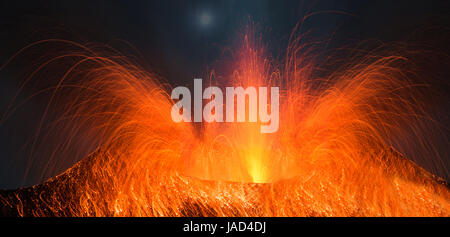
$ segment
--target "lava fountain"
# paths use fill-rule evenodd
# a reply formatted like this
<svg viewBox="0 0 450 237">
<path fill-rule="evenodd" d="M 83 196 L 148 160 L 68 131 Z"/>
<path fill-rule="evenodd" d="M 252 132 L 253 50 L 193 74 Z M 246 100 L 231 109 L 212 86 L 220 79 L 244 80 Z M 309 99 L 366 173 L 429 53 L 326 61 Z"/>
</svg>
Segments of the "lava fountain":
<svg viewBox="0 0 450 237">
<path fill-rule="evenodd" d="M 63 58 L 72 58 L 74 62 L 55 87 L 51 87 L 51 97 L 41 122 L 42 127 L 51 108 L 58 107 L 63 111 L 48 129 L 37 129 L 45 137 L 65 135 L 56 143 L 44 145 L 51 150 L 51 161 L 67 155 L 72 141 L 77 140 L 95 141 L 99 149 L 61 174 L 39 185 L 16 190 L 0 192 L 3 214 L 25 216 L 450 216 L 450 192 L 446 183 L 406 158 L 398 151 L 419 143 L 424 154 L 434 154 L 427 135 L 430 125 L 425 103 L 420 102 L 424 91 L 410 80 L 407 68 L 408 58 L 401 55 L 378 56 L 370 54 L 354 62 L 348 63 L 324 77 L 315 76 L 316 67 L 314 57 L 308 56 L 307 49 L 295 36 L 291 38 L 284 62 L 277 65 L 268 55 L 259 37 L 251 29 L 243 34 L 240 47 L 233 52 L 233 71 L 222 81 L 211 79 L 209 84 L 243 86 L 276 86 L 280 88 L 280 124 L 278 133 L 260 134 L 260 123 L 204 123 L 200 126 L 172 121 L 170 112 L 174 103 L 168 93 L 170 87 L 155 75 L 147 72 L 126 57 L 116 52 L 105 55 L 91 48 L 73 43 L 53 40 L 38 44 L 54 43 L 65 44 L 77 49 L 53 58 L 37 70 Z M 404 138 L 401 149 L 393 145 L 392 138 Z M 35 137 L 31 151 L 39 149 L 41 137 Z"/>
</svg>

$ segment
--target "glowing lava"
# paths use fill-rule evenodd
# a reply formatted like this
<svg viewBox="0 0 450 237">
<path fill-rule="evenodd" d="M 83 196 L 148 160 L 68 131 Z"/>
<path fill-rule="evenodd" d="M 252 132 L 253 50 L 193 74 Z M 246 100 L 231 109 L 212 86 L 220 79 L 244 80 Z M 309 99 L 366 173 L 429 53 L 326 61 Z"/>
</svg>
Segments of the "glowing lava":
<svg viewBox="0 0 450 237">
<path fill-rule="evenodd" d="M 225 82 L 237 86 L 280 86 L 280 130 L 275 134 L 261 134 L 259 123 L 209 123 L 195 127 L 188 123 L 173 123 L 170 111 L 174 103 L 161 82 L 121 56 L 105 57 L 85 48 L 65 56 L 79 59 L 57 85 L 49 105 L 61 100 L 65 111 L 49 134 L 64 134 L 65 140 L 51 148 L 62 154 L 67 143 L 75 136 L 101 142 L 101 149 L 62 174 L 42 184 L 25 189 L 1 193 L 0 197 L 6 208 L 23 216 L 450 216 L 450 191 L 445 183 L 405 158 L 393 148 L 391 137 L 412 137 L 421 143 L 422 139 L 428 139 L 426 113 L 420 99 L 423 93 L 410 83 L 402 64 L 407 60 L 399 56 L 376 57 L 371 55 L 357 64 L 351 62 L 325 78 L 314 77 L 315 64 L 299 52 L 301 47 L 295 39 L 290 45 L 283 70 L 271 63 L 258 40 L 253 40 L 250 30 L 243 38 L 241 47 L 236 52 L 234 70 Z M 69 93 L 58 93 L 72 81 L 77 81 L 77 86 Z M 434 149 L 425 145 L 421 148 L 425 152 Z"/>
</svg>

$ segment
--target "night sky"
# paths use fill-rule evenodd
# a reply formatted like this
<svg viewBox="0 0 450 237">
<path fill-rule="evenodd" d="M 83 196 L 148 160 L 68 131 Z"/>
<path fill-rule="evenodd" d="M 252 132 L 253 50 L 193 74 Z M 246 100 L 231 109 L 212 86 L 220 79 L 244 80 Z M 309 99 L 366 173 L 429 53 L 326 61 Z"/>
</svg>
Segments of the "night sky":
<svg viewBox="0 0 450 237">
<path fill-rule="evenodd" d="M 301 20 L 304 15 L 313 12 L 324 12 L 307 19 L 304 29 L 311 32 L 311 36 L 318 39 L 332 39 L 328 47 L 336 48 L 366 39 L 375 39 L 384 42 L 401 41 L 413 37 L 413 33 L 422 29 L 433 29 L 433 35 L 430 45 L 449 53 L 450 1 L 364 1 L 360 0 L 310 1 L 225 0 L 219 1 L 175 1 L 171 0 L 159 1 L 102 1 L 90 0 L 64 1 L 58 0 L 36 1 L 19 1 L 0 1 L 0 65 L 16 52 L 28 44 L 41 39 L 56 38 L 67 38 L 82 43 L 97 42 L 106 44 L 118 40 L 125 40 L 136 48 L 141 54 L 148 70 L 156 71 L 174 85 L 190 83 L 194 77 L 202 77 L 208 65 L 220 59 L 223 50 L 238 32 L 249 18 L 263 26 L 262 30 L 272 39 L 276 39 L 277 49 L 285 47 L 293 27 Z M 29 118 L 39 118 L 39 101 L 32 101 L 6 123 L 0 126 L 0 188 L 14 188 L 39 182 L 35 179 L 24 179 L 25 154 L 21 151 L 34 124 Z M 15 76 L 20 65 L 13 65 L 0 72 L 0 112 L 3 111 L 17 88 L 18 80 Z M 440 109 L 441 122 L 448 121 L 448 101 L 444 101 Z M 442 75 L 437 81 L 448 85 L 448 79 Z M 443 68 L 443 75 L 447 75 L 449 68 Z M 65 164 L 65 168 L 69 167 L 73 164 Z"/>
</svg>

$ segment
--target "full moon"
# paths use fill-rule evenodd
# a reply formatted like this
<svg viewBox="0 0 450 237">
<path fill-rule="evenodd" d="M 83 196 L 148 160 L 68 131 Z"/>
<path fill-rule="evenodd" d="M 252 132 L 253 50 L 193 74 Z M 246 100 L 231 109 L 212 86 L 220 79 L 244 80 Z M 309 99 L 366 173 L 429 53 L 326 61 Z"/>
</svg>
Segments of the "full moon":
<svg viewBox="0 0 450 237">
<path fill-rule="evenodd" d="M 210 13 L 208 12 L 204 12 L 200 14 L 199 19 L 200 25 L 205 27 L 210 25 L 212 22 L 212 17 Z"/>
</svg>

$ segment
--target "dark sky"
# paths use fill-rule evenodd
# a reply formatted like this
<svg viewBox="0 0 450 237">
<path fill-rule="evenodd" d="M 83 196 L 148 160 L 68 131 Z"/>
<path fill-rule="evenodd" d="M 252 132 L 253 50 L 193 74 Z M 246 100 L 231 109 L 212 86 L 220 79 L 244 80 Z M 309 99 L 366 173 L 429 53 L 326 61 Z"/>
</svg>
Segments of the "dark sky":
<svg viewBox="0 0 450 237">
<path fill-rule="evenodd" d="M 306 23 L 305 29 L 314 31 L 317 36 L 327 38 L 333 33 L 334 43 L 351 38 L 374 38 L 382 40 L 397 40 L 425 21 L 448 17 L 450 5 L 448 1 L 362 1 L 358 0 L 282 1 L 255 0 L 251 1 L 234 0 L 214 1 L 145 1 L 100 1 L 96 0 L 60 1 L 56 0 L 38 1 L 19 1 L 0 1 L 1 22 L 0 40 L 3 47 L 0 51 L 0 59 L 3 60 L 25 45 L 36 40 L 66 34 L 83 42 L 98 42 L 107 43 L 117 39 L 126 40 L 136 47 L 145 57 L 146 61 L 172 80 L 179 80 L 182 76 L 189 80 L 194 75 L 203 71 L 205 65 L 219 57 L 224 45 L 240 28 L 249 16 L 256 22 L 261 23 L 276 38 L 286 39 L 296 23 L 307 13 L 325 11 L 340 11 L 344 13 L 323 13 L 310 18 Z M 204 14 L 210 15 L 210 24 L 201 25 L 201 19 Z"/>
<path fill-rule="evenodd" d="M 108 43 L 117 39 L 126 40 L 142 54 L 146 63 L 152 70 L 156 70 L 174 84 L 185 84 L 190 82 L 194 76 L 201 76 L 206 66 L 220 58 L 222 50 L 250 16 L 254 21 L 260 23 L 282 47 L 296 23 L 307 13 L 325 11 L 334 11 L 342 13 L 324 12 L 308 19 L 305 23 L 305 28 L 312 31 L 314 37 L 325 39 L 333 37 L 332 46 L 337 47 L 346 44 L 351 40 L 376 39 L 388 42 L 402 40 L 415 30 L 419 28 L 437 24 L 444 28 L 449 26 L 448 22 L 450 6 L 450 1 L 437 1 L 395 0 L 383 1 L 343 0 L 303 1 L 233 0 L 211 1 L 177 1 L 173 0 L 155 1 L 140 0 L 132 1 L 127 0 L 117 1 L 82 0 L 72 1 L 67 0 L 25 1 L 0 1 L 0 60 L 1 64 L 15 52 L 30 43 L 40 39 L 55 38 L 66 38 L 83 43 L 90 42 Z M 32 104 L 25 107 L 27 112 L 0 127 L 0 188 L 11 188 L 37 182 L 36 180 L 27 180 L 23 182 L 24 160 L 19 158 L 19 151 L 25 142 L 24 138 L 31 129 L 26 120 L 39 113 Z M 17 81 L 7 72 L 0 72 L 0 109 L 4 109 L 17 85 Z"/>
</svg>

